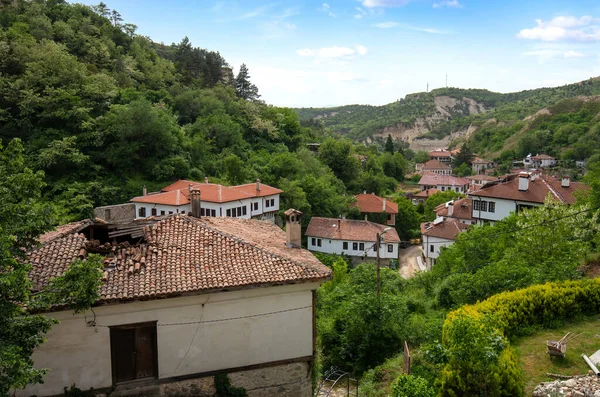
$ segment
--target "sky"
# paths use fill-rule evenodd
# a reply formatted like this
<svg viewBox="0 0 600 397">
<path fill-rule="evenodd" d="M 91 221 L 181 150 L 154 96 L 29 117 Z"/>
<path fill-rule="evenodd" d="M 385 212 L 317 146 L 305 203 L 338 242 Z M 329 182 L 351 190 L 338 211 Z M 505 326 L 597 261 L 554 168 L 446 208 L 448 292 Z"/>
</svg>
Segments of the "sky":
<svg viewBox="0 0 600 397">
<path fill-rule="evenodd" d="M 137 33 L 166 44 L 177 43 L 187 35 L 194 46 L 220 52 L 236 73 L 242 63 L 247 65 L 253 83 L 257 85 L 264 101 L 272 105 L 298 107 L 324 107 L 352 104 L 381 105 L 395 101 L 408 94 L 446 86 L 462 88 L 483 88 L 499 92 L 510 92 L 543 87 L 564 85 L 600 75 L 600 0 L 338 0 L 316 1 L 286 0 L 265 1 L 145 0 L 104 0 L 110 9 L 116 9 L 127 23 L 138 25 Z M 95 5 L 99 0 L 83 0 L 84 4 Z"/>
</svg>

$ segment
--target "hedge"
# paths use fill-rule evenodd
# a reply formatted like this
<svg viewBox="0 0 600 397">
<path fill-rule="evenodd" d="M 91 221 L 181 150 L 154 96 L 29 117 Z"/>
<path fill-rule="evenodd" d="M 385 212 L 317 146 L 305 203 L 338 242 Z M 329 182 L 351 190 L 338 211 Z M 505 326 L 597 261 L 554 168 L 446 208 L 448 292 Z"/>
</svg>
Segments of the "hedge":
<svg viewBox="0 0 600 397">
<path fill-rule="evenodd" d="M 465 395 L 488 396 L 520 396 L 524 395 L 523 384 L 523 375 L 519 369 L 518 360 L 509 345 L 508 338 L 520 335 L 524 329 L 537 325 L 548 325 L 581 314 L 600 313 L 600 279 L 585 279 L 538 285 L 516 291 L 500 293 L 474 305 L 466 305 L 448 314 L 443 327 L 442 342 L 447 354 L 447 360 L 440 377 L 437 382 L 440 396 L 458 396 Z"/>
</svg>

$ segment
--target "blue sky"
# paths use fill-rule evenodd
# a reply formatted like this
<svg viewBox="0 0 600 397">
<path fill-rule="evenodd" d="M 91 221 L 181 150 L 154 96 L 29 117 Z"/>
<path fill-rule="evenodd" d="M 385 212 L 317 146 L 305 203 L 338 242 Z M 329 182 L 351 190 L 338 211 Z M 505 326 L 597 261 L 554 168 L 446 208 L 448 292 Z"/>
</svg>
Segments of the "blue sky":
<svg viewBox="0 0 600 397">
<path fill-rule="evenodd" d="M 444 86 L 447 73 L 449 86 L 464 88 L 486 88 L 494 91 L 507 92 L 571 83 L 600 75 L 600 2 L 588 0 L 557 1 L 553 0 L 377 0 L 277 1 L 123 0 L 104 0 L 109 8 L 119 10 L 125 21 L 138 25 L 138 32 L 158 42 L 169 44 L 188 36 L 195 46 L 219 51 L 237 72 L 240 64 L 245 63 L 264 100 L 273 105 L 317 107 L 359 103 L 378 105 L 388 103 L 415 92 Z M 100 1 L 84 0 L 84 4 L 96 4 Z"/>
</svg>

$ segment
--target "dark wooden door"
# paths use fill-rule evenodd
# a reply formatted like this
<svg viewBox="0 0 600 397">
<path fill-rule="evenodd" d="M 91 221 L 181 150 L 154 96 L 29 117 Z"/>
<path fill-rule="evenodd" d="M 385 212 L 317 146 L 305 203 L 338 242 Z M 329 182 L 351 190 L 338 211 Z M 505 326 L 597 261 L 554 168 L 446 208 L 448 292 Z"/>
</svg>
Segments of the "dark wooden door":
<svg viewBox="0 0 600 397">
<path fill-rule="evenodd" d="M 110 331 L 113 378 L 114 383 L 157 376 L 157 364 L 156 323 L 145 323 L 143 324 L 135 324 L 117 327 L 111 327 Z"/>
</svg>

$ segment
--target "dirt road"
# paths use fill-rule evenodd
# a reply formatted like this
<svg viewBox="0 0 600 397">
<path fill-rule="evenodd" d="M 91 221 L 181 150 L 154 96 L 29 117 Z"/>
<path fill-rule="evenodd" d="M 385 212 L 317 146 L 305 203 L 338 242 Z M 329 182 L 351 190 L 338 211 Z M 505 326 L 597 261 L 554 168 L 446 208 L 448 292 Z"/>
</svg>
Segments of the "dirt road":
<svg viewBox="0 0 600 397">
<path fill-rule="evenodd" d="M 408 248 L 400 250 L 400 264 L 399 271 L 401 275 L 405 278 L 409 278 L 413 276 L 420 269 L 417 263 L 417 258 L 423 254 L 421 245 L 413 245 Z"/>
</svg>

